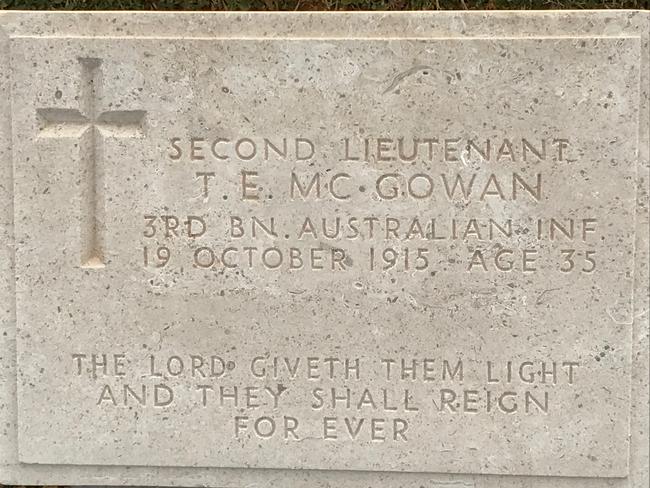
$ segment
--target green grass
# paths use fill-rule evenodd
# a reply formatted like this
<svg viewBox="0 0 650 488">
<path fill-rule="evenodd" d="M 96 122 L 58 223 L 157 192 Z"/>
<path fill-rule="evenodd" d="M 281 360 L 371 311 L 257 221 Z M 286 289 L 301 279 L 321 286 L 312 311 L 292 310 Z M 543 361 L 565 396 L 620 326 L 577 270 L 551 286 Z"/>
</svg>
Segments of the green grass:
<svg viewBox="0 0 650 488">
<path fill-rule="evenodd" d="M 248 10 L 426 10 L 505 9 L 595 9 L 606 8 L 649 9 L 650 0 L 0 0 L 0 9 L 83 10 Z"/>
</svg>

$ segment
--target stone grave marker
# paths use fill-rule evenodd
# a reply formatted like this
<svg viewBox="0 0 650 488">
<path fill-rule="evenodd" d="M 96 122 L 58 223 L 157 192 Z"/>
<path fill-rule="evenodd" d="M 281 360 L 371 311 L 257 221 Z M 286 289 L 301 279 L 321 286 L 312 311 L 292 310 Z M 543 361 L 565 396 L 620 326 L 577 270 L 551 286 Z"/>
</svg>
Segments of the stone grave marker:
<svg viewBox="0 0 650 488">
<path fill-rule="evenodd" d="M 648 15 L 640 11 L 584 12 L 259 14 L 47 13 L 0 13 L 2 86 L 0 137 L 2 213 L 2 297 L 1 482 L 13 484 L 284 486 L 642 487 L 648 480 Z"/>
</svg>

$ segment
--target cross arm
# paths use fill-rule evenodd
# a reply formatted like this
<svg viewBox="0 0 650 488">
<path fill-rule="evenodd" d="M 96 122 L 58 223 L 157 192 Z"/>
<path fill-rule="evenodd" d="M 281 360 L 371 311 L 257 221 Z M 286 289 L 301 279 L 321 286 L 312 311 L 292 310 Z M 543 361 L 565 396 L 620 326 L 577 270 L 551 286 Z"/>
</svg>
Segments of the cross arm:
<svg viewBox="0 0 650 488">
<path fill-rule="evenodd" d="M 79 110 L 73 109 L 49 108 L 37 109 L 37 115 L 39 120 L 40 132 L 40 137 L 79 137 L 88 126 L 88 120 Z"/>
<path fill-rule="evenodd" d="M 139 110 L 126 111 L 109 111 L 101 113 L 97 120 L 97 127 L 106 135 L 114 137 L 143 137 L 143 131 L 146 112 Z"/>
</svg>

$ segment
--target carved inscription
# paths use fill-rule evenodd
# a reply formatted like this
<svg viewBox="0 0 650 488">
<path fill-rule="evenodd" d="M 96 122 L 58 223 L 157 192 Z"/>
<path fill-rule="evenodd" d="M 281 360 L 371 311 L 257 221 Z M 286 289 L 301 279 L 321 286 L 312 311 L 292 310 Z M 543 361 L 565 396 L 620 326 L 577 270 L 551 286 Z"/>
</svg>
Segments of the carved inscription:
<svg viewBox="0 0 650 488">
<path fill-rule="evenodd" d="M 553 174 L 541 168 L 574 164 L 577 151 L 570 139 L 559 134 L 551 137 L 501 137 L 467 138 L 446 136 L 383 138 L 341 138 L 326 145 L 332 154 L 326 154 L 318 141 L 306 137 L 284 138 L 169 137 L 166 156 L 169 166 L 187 168 L 187 178 L 194 180 L 195 191 L 202 196 L 207 210 L 219 205 L 219 201 L 237 201 L 249 211 L 213 218 L 207 212 L 192 215 L 152 213 L 142 215 L 142 265 L 158 269 L 174 265 L 200 269 L 333 272 L 340 273 L 356 270 L 371 272 L 404 271 L 432 275 L 444 267 L 469 273 L 504 272 L 533 273 L 549 269 L 558 273 L 591 274 L 598 268 L 598 257 L 594 245 L 599 239 L 599 217 L 592 213 L 570 214 L 535 212 L 536 206 L 555 199 Z M 466 242 L 467 250 L 462 260 L 441 264 L 438 258 L 442 247 Z M 517 204 L 529 210 L 515 218 L 503 213 L 496 218 L 492 207 L 500 202 Z M 225 193 L 223 168 L 239 167 L 235 193 Z M 264 164 L 283 160 L 289 169 L 283 174 L 264 174 Z M 338 205 L 344 212 L 323 214 L 312 209 L 320 202 Z M 360 213 L 354 208 L 366 202 L 378 202 L 378 213 Z M 288 215 L 268 210 L 280 205 L 303 210 Z M 227 236 L 224 244 L 214 245 L 214 235 Z M 314 162 L 322 163 L 334 159 L 321 170 L 314 170 Z M 408 204 L 413 210 L 393 212 L 391 206 L 402 209 Z M 185 251 L 172 243 L 189 242 Z"/>
<path fill-rule="evenodd" d="M 561 412 L 564 407 L 553 399 L 555 389 L 580 387 L 582 363 L 577 360 L 551 361 L 504 361 L 496 359 L 470 365 L 460 359 L 382 357 L 374 361 L 357 357 L 323 356 L 294 357 L 261 355 L 245 359 L 229 355 L 178 354 L 170 355 L 150 354 L 142 361 L 135 361 L 126 353 L 73 353 L 70 358 L 70 373 L 95 383 L 93 401 L 100 408 L 173 408 L 179 401 L 202 409 L 221 411 L 230 419 L 229 433 L 236 439 L 255 437 L 261 440 L 275 438 L 298 442 L 306 438 L 330 441 L 366 440 L 376 442 L 407 442 L 412 431 L 413 418 L 422 415 L 435 419 L 440 417 L 477 414 L 538 416 Z M 304 404 L 313 415 L 287 414 L 297 402 Z M 301 387 L 306 382 L 312 386 Z"/>
</svg>

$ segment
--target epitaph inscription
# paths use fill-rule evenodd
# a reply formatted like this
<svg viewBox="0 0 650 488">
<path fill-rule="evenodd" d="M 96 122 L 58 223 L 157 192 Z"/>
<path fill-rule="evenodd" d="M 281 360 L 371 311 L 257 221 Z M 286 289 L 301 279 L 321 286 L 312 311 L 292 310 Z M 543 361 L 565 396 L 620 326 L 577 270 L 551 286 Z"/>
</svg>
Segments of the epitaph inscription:
<svg viewBox="0 0 650 488">
<path fill-rule="evenodd" d="M 83 52 L 80 111 L 66 109 L 77 85 L 65 75 L 47 83 L 47 88 L 19 87 L 15 96 L 39 107 L 37 114 L 14 113 L 16 134 L 84 136 L 75 163 L 60 145 L 22 144 L 16 155 L 17 237 L 26 244 L 17 250 L 20 459 L 39 463 L 166 465 L 620 477 L 627 474 L 637 115 L 631 101 L 638 98 L 637 38 L 487 40 L 361 39 L 113 41 L 112 49 L 66 40 L 72 58 Z M 15 42 L 15 53 L 31 61 L 24 74 L 52 75 L 65 67 L 42 64 L 42 53 L 52 40 Z M 43 403 L 57 407 L 56 421 L 66 440 L 55 434 Z M 142 111 L 100 111 L 98 103 L 142 107 Z M 103 133 L 136 137 L 141 134 L 146 109 L 147 137 L 124 143 Z M 89 263 L 111 263 L 101 270 L 86 270 Z M 80 184 L 72 163 L 85 167 Z M 51 166 L 32 168 L 30 162 L 48 160 Z M 119 59 L 119 51 L 129 51 L 134 61 Z M 68 197 L 73 187 L 83 204 Z"/>
</svg>

